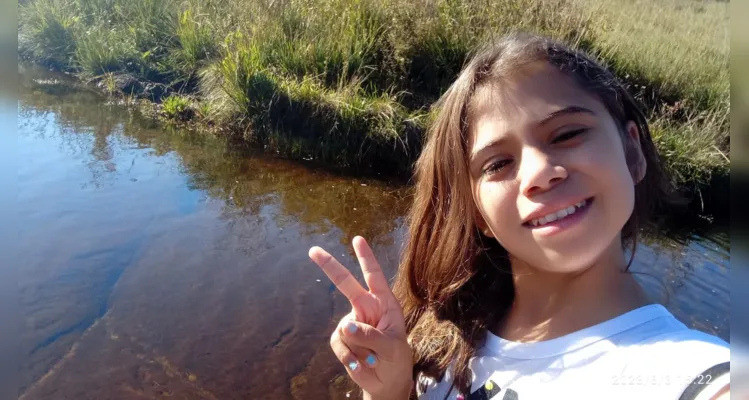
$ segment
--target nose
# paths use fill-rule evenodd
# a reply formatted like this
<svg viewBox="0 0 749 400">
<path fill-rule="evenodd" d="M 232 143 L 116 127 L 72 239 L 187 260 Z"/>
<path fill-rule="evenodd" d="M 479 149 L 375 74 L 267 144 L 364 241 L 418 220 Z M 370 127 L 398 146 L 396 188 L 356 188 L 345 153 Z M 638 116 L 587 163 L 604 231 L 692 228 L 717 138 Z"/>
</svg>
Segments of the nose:
<svg viewBox="0 0 749 400">
<path fill-rule="evenodd" d="M 523 152 L 519 169 L 520 189 L 525 196 L 532 196 L 536 194 L 545 192 L 549 190 L 566 179 L 568 175 L 566 168 L 558 163 L 548 154 L 538 149 L 531 147 L 527 147 Z"/>
</svg>

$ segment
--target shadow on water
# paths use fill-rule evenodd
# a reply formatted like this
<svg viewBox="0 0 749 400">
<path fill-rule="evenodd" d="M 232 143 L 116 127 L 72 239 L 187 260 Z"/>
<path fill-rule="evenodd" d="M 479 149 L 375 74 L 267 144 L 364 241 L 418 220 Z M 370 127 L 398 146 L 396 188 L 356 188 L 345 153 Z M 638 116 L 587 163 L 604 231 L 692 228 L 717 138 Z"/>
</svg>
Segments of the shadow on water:
<svg viewBox="0 0 749 400">
<path fill-rule="evenodd" d="M 23 399 L 175 397 L 185 399 L 264 398 L 344 398 L 354 388 L 328 348 L 328 337 L 339 317 L 348 312 L 347 303 L 306 256 L 309 246 L 322 245 L 359 275 L 349 242 L 357 234 L 367 238 L 390 276 L 396 266 L 410 193 L 407 187 L 369 179 L 337 175 L 300 163 L 276 159 L 204 134 L 169 128 L 112 103 L 62 76 L 33 68 L 20 68 L 19 135 L 19 210 L 21 216 L 19 286 L 21 313 L 24 317 L 21 345 L 21 391 Z M 649 273 L 640 277 L 646 289 L 690 326 L 728 338 L 728 244 L 725 236 L 709 234 L 710 240 L 695 236 L 644 240 L 632 270 Z"/>
</svg>

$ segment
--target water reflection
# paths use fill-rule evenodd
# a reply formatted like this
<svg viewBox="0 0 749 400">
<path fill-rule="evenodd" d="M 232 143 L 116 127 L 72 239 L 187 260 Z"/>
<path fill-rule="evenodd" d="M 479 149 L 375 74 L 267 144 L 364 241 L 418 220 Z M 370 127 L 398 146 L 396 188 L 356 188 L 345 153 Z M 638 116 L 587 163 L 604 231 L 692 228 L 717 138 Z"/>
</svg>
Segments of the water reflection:
<svg viewBox="0 0 749 400">
<path fill-rule="evenodd" d="M 26 322 L 23 339 L 22 389 L 26 398 L 88 398 L 174 395 L 183 398 L 227 398 L 265 395 L 326 398 L 344 395 L 346 382 L 336 378 L 341 372 L 326 345 L 332 322 L 347 311 L 346 304 L 305 256 L 312 243 L 326 246 L 354 265 L 348 244 L 355 233 L 365 235 L 388 267 L 393 268 L 407 191 L 400 188 L 314 171 L 297 164 L 254 155 L 203 135 L 166 130 L 132 112 L 110 104 L 91 93 L 50 91 L 48 82 L 38 83 L 33 71 L 22 74 L 22 98 L 18 105 L 22 166 L 19 172 L 21 213 L 23 217 L 21 299 Z"/>
<path fill-rule="evenodd" d="M 187 399 L 242 398 L 343 398 L 353 388 L 328 348 L 328 336 L 338 318 L 348 311 L 346 302 L 306 257 L 310 245 L 322 245 L 353 268 L 357 263 L 348 243 L 356 233 L 366 237 L 391 275 L 399 253 L 409 190 L 392 185 L 337 175 L 253 153 L 208 136 L 166 128 L 83 89 L 70 90 L 63 77 L 34 69 L 22 71 L 19 112 L 19 206 L 21 218 L 19 287 L 21 312 L 23 316 L 21 382 L 22 399 L 174 397 Z M 665 241 L 641 246 L 634 269 L 652 274 L 642 278 L 647 288 L 692 326 L 728 337 L 727 252 L 709 242 L 691 241 L 686 245 Z"/>
<path fill-rule="evenodd" d="M 725 233 L 712 233 L 712 240 L 695 237 L 683 238 L 643 238 L 643 246 L 638 247 L 636 260 L 632 267 L 632 271 L 639 272 L 638 278 L 653 299 L 664 304 L 682 321 L 691 327 L 717 335 L 727 341 L 729 340 L 730 304 L 728 288 L 729 266 L 729 253 L 726 246 L 727 240 Z"/>
</svg>

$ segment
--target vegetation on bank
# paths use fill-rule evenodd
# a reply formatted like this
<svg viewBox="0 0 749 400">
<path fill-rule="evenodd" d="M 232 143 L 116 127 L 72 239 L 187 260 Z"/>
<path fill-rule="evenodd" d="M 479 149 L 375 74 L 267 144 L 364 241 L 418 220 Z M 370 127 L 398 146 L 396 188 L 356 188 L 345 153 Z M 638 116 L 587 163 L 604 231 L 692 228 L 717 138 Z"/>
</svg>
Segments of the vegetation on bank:
<svg viewBox="0 0 749 400">
<path fill-rule="evenodd" d="M 288 156 L 390 173 L 407 172 L 418 154 L 432 104 L 454 79 L 472 49 L 486 39 L 517 29 L 533 31 L 572 43 L 603 58 L 649 109 L 654 137 L 679 186 L 697 188 L 728 172 L 729 55 L 727 3 L 680 0 L 604 0 L 506 0 L 502 1 L 408 0 L 22 0 L 19 10 L 19 51 L 21 55 L 97 82 L 108 90 L 163 101 L 162 110 L 169 118 L 199 120 Z"/>
</svg>

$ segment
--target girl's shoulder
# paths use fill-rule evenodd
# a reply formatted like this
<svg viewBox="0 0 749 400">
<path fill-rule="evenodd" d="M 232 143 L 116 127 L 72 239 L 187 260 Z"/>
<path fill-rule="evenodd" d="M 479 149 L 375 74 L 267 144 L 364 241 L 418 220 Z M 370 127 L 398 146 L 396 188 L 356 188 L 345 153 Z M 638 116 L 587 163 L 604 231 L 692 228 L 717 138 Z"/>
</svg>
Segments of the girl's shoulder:
<svg viewBox="0 0 749 400">
<path fill-rule="evenodd" d="M 615 348 L 612 354 L 616 359 L 620 359 L 624 364 L 642 366 L 649 365 L 653 368 L 670 368 L 674 371 L 682 371 L 688 374 L 700 369 L 704 369 L 731 359 L 729 344 L 721 338 L 686 326 L 661 305 L 652 305 L 648 307 L 650 314 L 640 323 L 614 335 L 610 339 Z"/>
<path fill-rule="evenodd" d="M 703 358 L 727 358 L 730 354 L 730 348 L 728 343 L 724 340 L 716 336 L 700 331 L 694 329 L 690 329 L 686 328 L 675 330 L 665 331 L 659 334 L 651 336 L 639 342 L 626 345 L 625 348 L 629 350 L 636 348 L 644 353 L 651 354 L 646 358 L 651 358 L 657 356 L 664 356 L 668 355 L 677 359 L 689 357 L 698 359 Z"/>
<path fill-rule="evenodd" d="M 716 336 L 685 327 L 681 329 L 666 330 L 660 334 L 651 336 L 641 342 L 618 346 L 612 357 L 613 364 L 620 366 L 616 373 L 611 375 L 611 383 L 630 392 L 636 391 L 653 398 L 694 399 L 709 399 L 730 383 L 730 351 L 729 344 Z"/>
<path fill-rule="evenodd" d="M 716 392 L 729 383 L 730 348 L 728 343 L 719 337 L 687 327 L 672 317 L 653 324 L 653 331 L 648 335 L 641 335 L 640 340 L 629 343 L 624 342 L 618 346 L 615 359 L 621 363 L 621 369 L 615 377 L 619 385 L 652 386 L 654 390 L 675 389 L 670 393 L 679 393 L 678 398 L 689 399 L 704 398 L 709 392 Z M 703 397 L 696 397 L 701 392 Z"/>
</svg>

